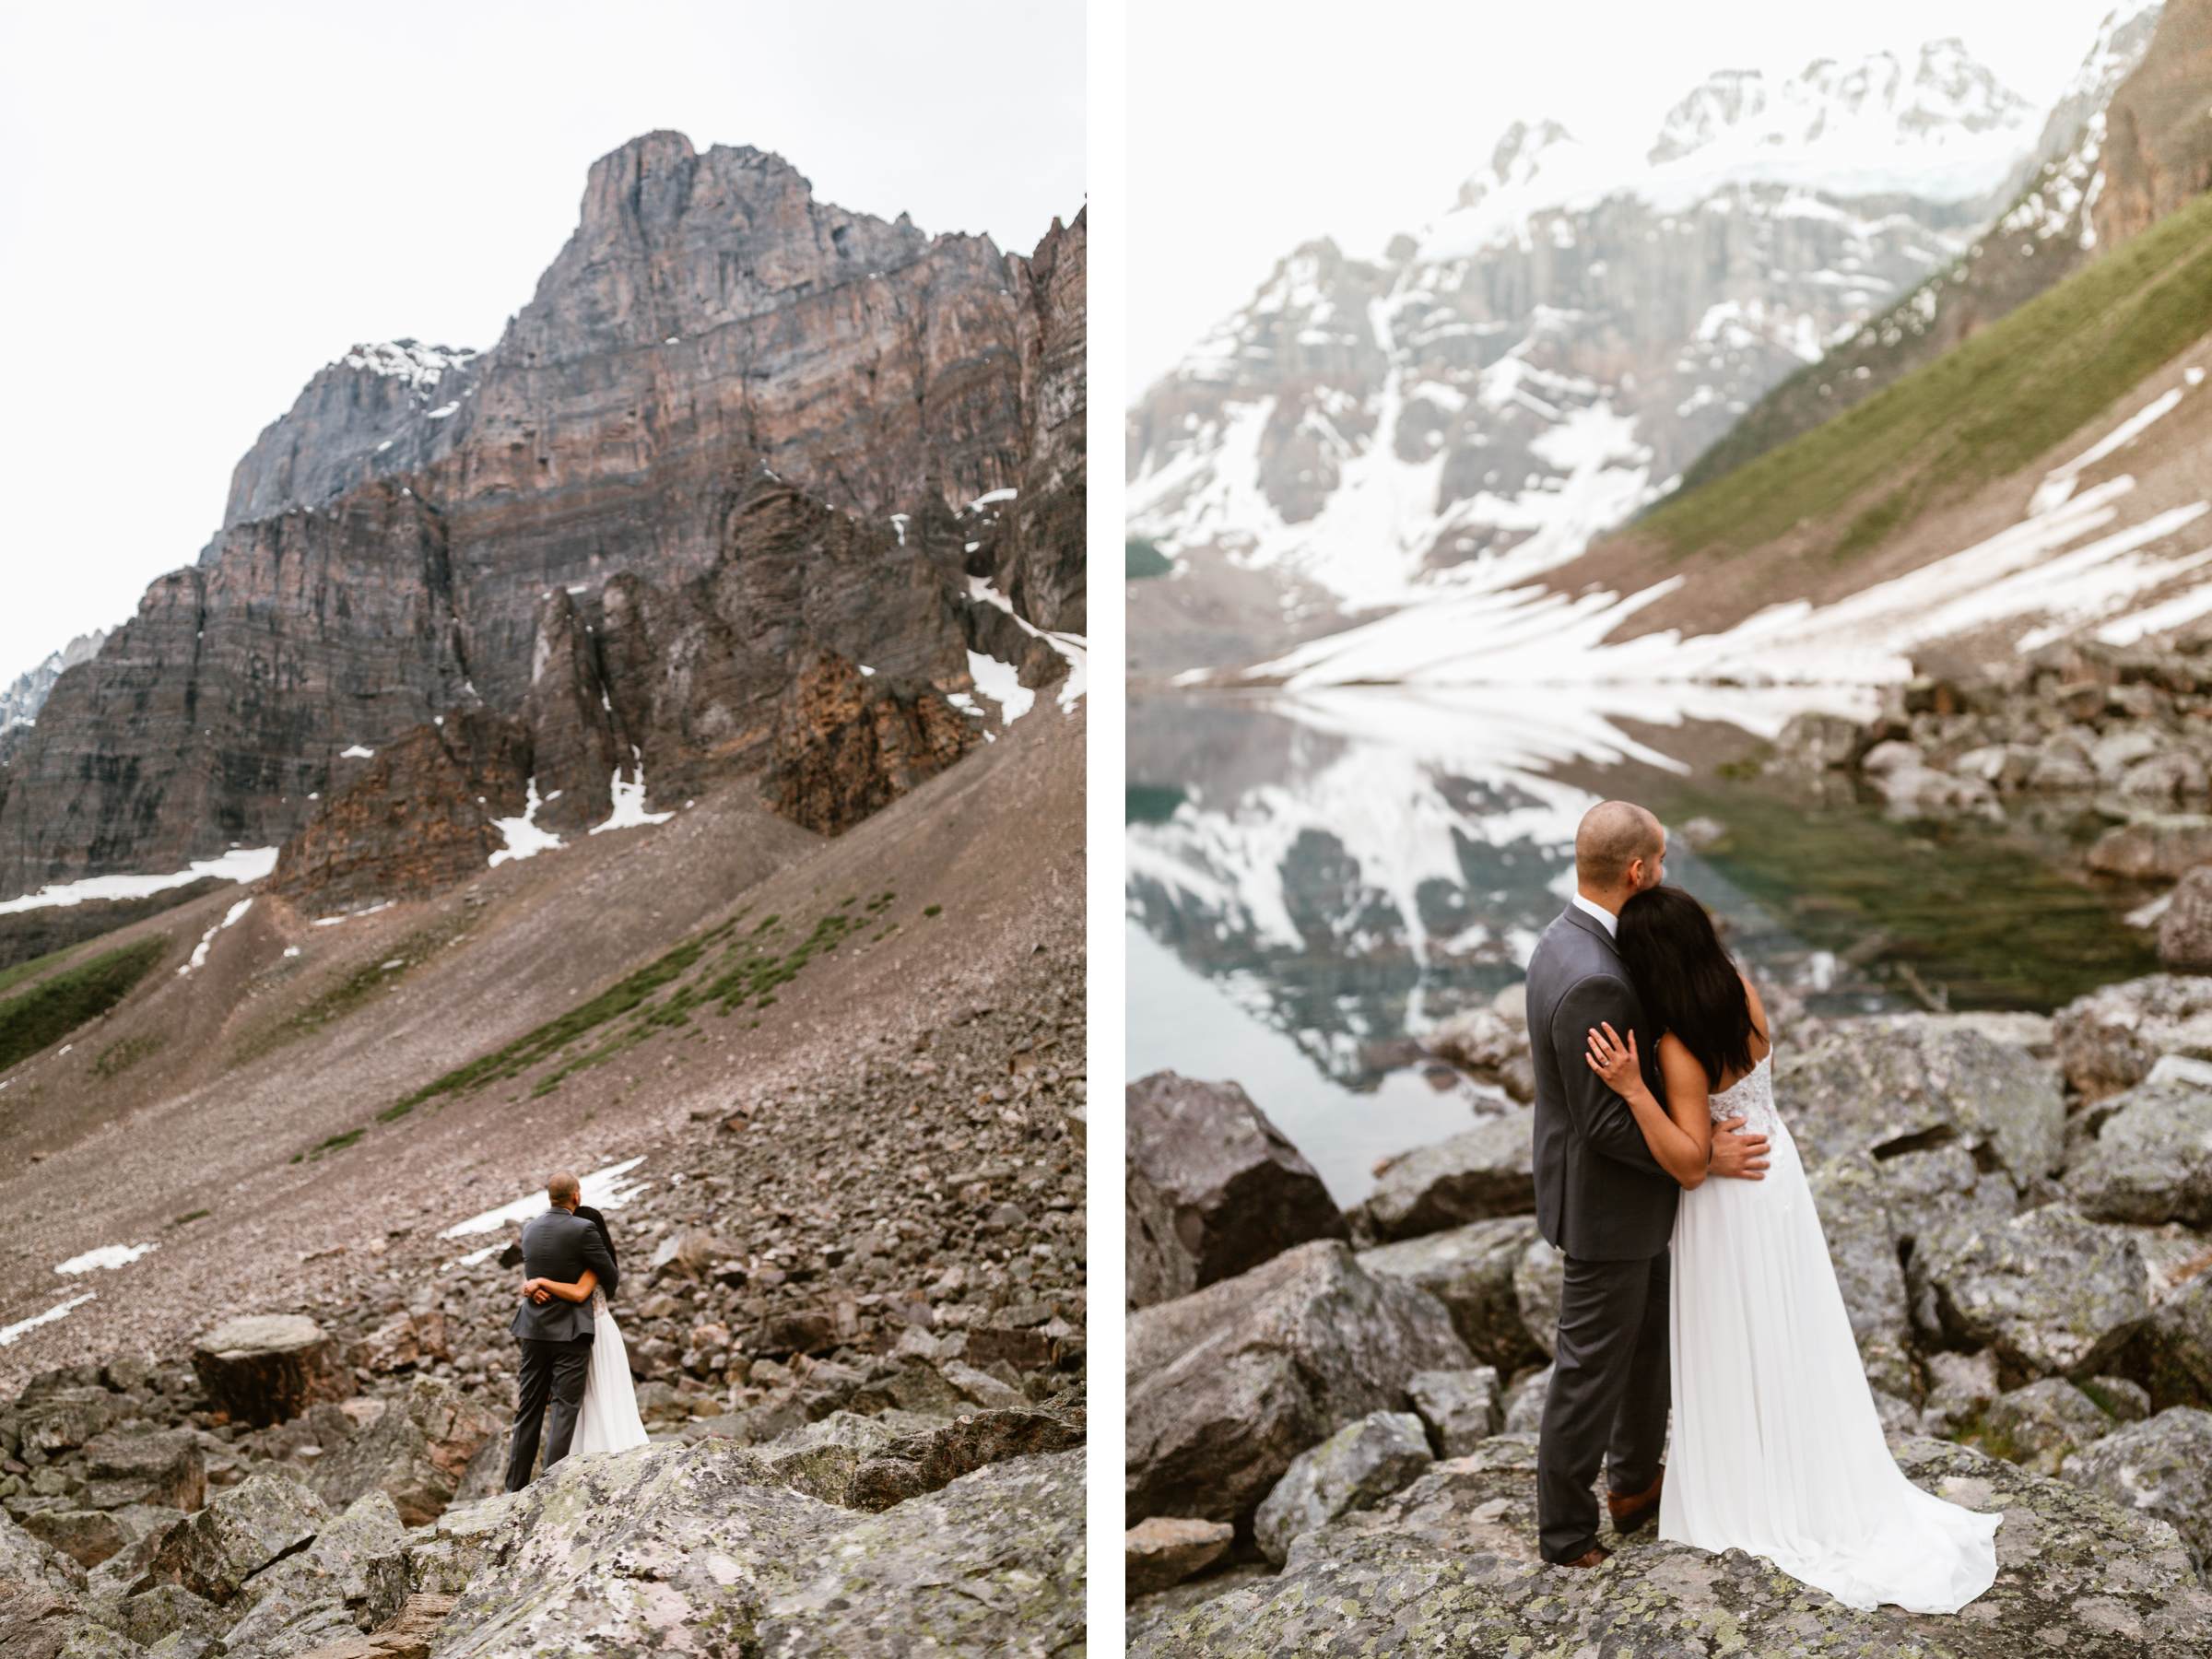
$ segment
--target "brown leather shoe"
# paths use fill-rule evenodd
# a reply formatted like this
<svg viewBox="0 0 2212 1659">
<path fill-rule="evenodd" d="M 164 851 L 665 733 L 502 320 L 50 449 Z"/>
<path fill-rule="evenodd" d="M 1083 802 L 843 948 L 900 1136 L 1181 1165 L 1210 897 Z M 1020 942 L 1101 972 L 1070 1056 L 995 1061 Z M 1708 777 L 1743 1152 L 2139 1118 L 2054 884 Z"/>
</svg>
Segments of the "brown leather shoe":
<svg viewBox="0 0 2212 1659">
<path fill-rule="evenodd" d="M 1665 1470 L 1663 1465 L 1650 1487 L 1644 1493 L 1628 1496 L 1609 1493 L 1606 1501 L 1616 1533 L 1626 1535 L 1637 1531 L 1655 1518 L 1659 1510 Z"/>
<path fill-rule="evenodd" d="M 1586 1570 L 1598 1567 L 1610 1558 L 1611 1552 L 1602 1547 L 1594 1545 L 1587 1552 L 1572 1560 L 1558 1564 L 1571 1569 Z"/>
</svg>

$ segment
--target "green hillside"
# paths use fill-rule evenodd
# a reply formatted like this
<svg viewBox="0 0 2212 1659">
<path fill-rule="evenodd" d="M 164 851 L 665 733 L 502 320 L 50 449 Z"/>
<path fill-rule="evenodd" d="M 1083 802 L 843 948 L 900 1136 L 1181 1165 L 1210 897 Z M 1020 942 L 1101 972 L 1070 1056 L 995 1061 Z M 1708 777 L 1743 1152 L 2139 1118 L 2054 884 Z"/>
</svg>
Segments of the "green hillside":
<svg viewBox="0 0 2212 1659">
<path fill-rule="evenodd" d="M 1741 553 L 1807 524 L 1822 527 L 1818 550 L 1841 559 L 1865 551 L 1938 499 L 2018 470 L 2101 415 L 2148 374 L 2212 329 L 2212 196 L 2200 196 L 2156 226 L 1851 410 L 1704 486 L 1677 495 L 1639 522 L 1634 532 L 1657 538 L 1676 559 L 1701 552 Z"/>
</svg>

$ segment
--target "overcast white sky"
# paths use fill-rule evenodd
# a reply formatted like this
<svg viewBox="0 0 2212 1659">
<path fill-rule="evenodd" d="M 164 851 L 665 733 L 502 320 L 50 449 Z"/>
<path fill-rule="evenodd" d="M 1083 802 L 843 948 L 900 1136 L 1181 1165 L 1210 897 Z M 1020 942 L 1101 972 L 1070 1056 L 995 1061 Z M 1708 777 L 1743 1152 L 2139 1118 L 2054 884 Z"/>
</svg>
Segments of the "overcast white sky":
<svg viewBox="0 0 2212 1659">
<path fill-rule="evenodd" d="M 1547 5 L 1481 0 L 1277 0 L 1261 21 L 1247 7 L 1172 0 L 1127 0 L 1130 91 L 1127 393 L 1134 399 L 1214 323 L 1246 300 L 1277 259 L 1300 242 L 1327 233 L 1352 253 L 1372 253 L 1450 206 L 1460 182 L 1486 160 L 1500 130 L 1515 118 L 1551 116 L 1588 139 L 1653 134 L 1664 112 L 1710 71 L 1729 66 L 1793 75 L 1818 56 L 1850 58 L 1887 47 L 1910 60 L 1923 41 L 1956 35 L 2005 82 L 2040 108 L 2053 100 L 2087 52 L 2112 0 L 1858 0 L 1814 6 L 1771 0 L 1550 0 Z"/>
<path fill-rule="evenodd" d="M 888 218 L 905 210 L 927 231 L 978 230 L 1019 252 L 1084 205 L 1085 61 L 1082 6 L 1053 0 L 720 0 L 578 4 L 571 0 L 387 0 L 375 5 L 144 4 L 0 6 L 0 310 L 9 335 L 0 421 L 0 483 L 6 486 L 5 603 L 0 605 L 0 685 L 81 630 L 126 619 L 151 577 L 194 559 L 219 522 L 233 463 L 319 368 L 356 342 L 399 337 L 488 347 L 569 234 L 591 160 L 647 129 L 677 128 L 697 143 L 750 144 L 786 155 L 830 202 Z"/>
</svg>

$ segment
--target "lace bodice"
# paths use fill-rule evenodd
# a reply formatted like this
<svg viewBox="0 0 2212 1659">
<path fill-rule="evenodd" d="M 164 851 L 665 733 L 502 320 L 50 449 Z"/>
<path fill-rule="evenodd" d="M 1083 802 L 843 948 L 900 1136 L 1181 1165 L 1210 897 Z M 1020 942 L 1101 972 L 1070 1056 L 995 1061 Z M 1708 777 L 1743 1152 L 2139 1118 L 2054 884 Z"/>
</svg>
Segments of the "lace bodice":
<svg viewBox="0 0 2212 1659">
<path fill-rule="evenodd" d="M 590 1300 L 589 1308 L 595 1320 L 604 1318 L 607 1312 L 607 1304 L 606 1295 L 603 1288 L 594 1285 Z"/>
<path fill-rule="evenodd" d="M 1744 1130 L 1773 1137 L 1781 1124 L 1774 1101 L 1771 1072 L 1772 1050 L 1735 1084 L 1710 1096 L 1709 1106 L 1711 1120 L 1716 1124 L 1739 1115 L 1745 1118 Z"/>
</svg>

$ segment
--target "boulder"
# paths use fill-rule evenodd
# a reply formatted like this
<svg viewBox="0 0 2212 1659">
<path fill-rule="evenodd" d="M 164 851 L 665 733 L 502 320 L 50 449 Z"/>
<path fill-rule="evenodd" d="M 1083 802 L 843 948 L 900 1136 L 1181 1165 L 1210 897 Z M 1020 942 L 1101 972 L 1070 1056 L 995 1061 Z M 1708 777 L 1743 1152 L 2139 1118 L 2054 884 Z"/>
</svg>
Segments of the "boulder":
<svg viewBox="0 0 2212 1659">
<path fill-rule="evenodd" d="M 1176 1514 L 1241 1523 L 1300 1453 L 1358 1417 L 1405 1406 L 1406 1383 L 1418 1371 L 1471 1368 L 1475 1361 L 1439 1300 L 1409 1285 L 1366 1271 L 1347 1246 L 1335 1241 L 1317 1241 L 1296 1248 L 1246 1274 L 1131 1315 L 1127 1331 L 1126 1504 L 1131 1522 L 1154 1514 Z"/>
<path fill-rule="evenodd" d="M 1813 1171 L 1807 1181 L 1866 1375 L 1875 1387 L 1909 1399 L 1918 1392 L 1911 1348 L 1911 1325 L 1906 1284 L 1885 1199 L 1885 1186 L 1873 1159 L 1861 1156 L 1836 1159 Z"/>
<path fill-rule="evenodd" d="M 2212 969 L 2212 865 L 2200 865 L 2184 875 L 2171 894 L 2168 905 L 2159 920 L 2157 937 L 2159 959 L 2168 969 L 2182 972 L 2200 973 Z"/>
<path fill-rule="evenodd" d="M 2212 824 L 2201 819 L 2177 817 L 2169 818 L 2147 818 L 2115 827 L 2103 833 L 2090 847 L 2086 856 L 2090 870 L 2136 881 L 2176 880 L 2194 867 L 2212 860 Z"/>
<path fill-rule="evenodd" d="M 2149 1223 L 2177 1221 L 2194 1227 L 2212 1226 L 2212 1087 L 2202 1080 L 2163 1076 L 2145 1081 L 2110 1099 L 2095 1138 L 2078 1149 L 2063 1182 L 2072 1202 L 2085 1214 L 2100 1219 Z"/>
<path fill-rule="evenodd" d="M 16 1411 L 18 1443 L 23 1452 L 49 1457 L 87 1445 L 117 1420 L 119 1401 L 105 1390 L 97 1386 L 60 1386 L 39 1392 L 34 1397 L 28 1389 Z"/>
<path fill-rule="evenodd" d="M 332 1506 L 347 1506 L 366 1493 L 377 1489 L 390 1495 L 405 1525 L 418 1526 L 435 1519 L 452 1501 L 471 1463 L 487 1446 L 498 1442 L 508 1426 L 504 1416 L 494 1411 L 481 1394 L 467 1393 L 451 1382 L 418 1376 L 366 1432 L 328 1453 L 313 1467 L 312 1488 Z"/>
<path fill-rule="evenodd" d="M 1500 1439 L 1470 1457 L 1439 1465 L 1400 1492 L 1299 1538 L 1281 1574 L 1250 1580 L 1164 1618 L 1132 1619 L 1136 1659 L 1255 1659 L 1269 1654 L 1575 1654 L 1921 1655 L 1932 1659 L 2018 1659 L 2028 1653 L 2159 1656 L 2206 1653 L 2212 1604 L 2172 1526 L 2127 1506 L 1942 1441 L 1912 1441 L 1900 1448 L 1900 1464 L 1914 1482 L 1955 1502 L 2006 1515 L 1996 1535 L 1998 1579 L 1967 1614 L 1945 1618 L 1851 1609 L 1741 1551 L 1712 1556 L 1684 1545 L 1637 1541 L 1595 1572 L 1560 1572 L 1536 1559 L 1534 1443 Z"/>
<path fill-rule="evenodd" d="M 2127 1232 L 2090 1221 L 2063 1204 L 2053 1204 L 1994 1225 L 1966 1218 L 1940 1228 L 1919 1241 L 1910 1264 L 1915 1321 L 1933 1335 L 1994 1347 L 2006 1366 L 2021 1377 L 2091 1374 L 2124 1347 L 2148 1316 L 2147 1274 L 2138 1244 Z"/>
<path fill-rule="evenodd" d="M 2043 1475 L 2057 1475 L 2065 1460 L 2078 1449 L 2112 1432 L 2117 1424 L 2087 1393 L 2063 1378 L 2047 1378 L 1999 1395 L 1983 1409 L 1978 1423 L 1962 1437 L 1995 1455 Z"/>
<path fill-rule="evenodd" d="M 1188 1080 L 1172 1072 L 1158 1072 L 1128 1086 L 1125 1190 L 1129 1306 L 1148 1306 L 1244 1272 L 1292 1246 L 1315 1239 L 1347 1237 L 1346 1220 L 1316 1171 L 1237 1084 Z"/>
<path fill-rule="evenodd" d="M 1549 1358 L 1555 1352 L 1562 1291 L 1565 1257 L 1560 1252 L 1539 1234 L 1532 1238 L 1514 1267 L 1513 1283 L 1515 1300 L 1522 1323 L 1538 1347 Z"/>
<path fill-rule="evenodd" d="M 301 1315 L 262 1315 L 230 1320 L 204 1335 L 193 1349 L 193 1364 L 204 1390 L 216 1407 L 236 1421 L 258 1427 L 288 1420 L 318 1400 L 341 1398 L 348 1392 L 332 1341 L 312 1320 Z"/>
<path fill-rule="evenodd" d="M 739 1445 L 712 1439 L 567 1461 L 489 1513 L 471 1551 L 477 1561 L 437 1635 L 441 1659 L 481 1659 L 519 1653 L 759 1652 L 796 1659 L 886 1659 L 918 1652 L 1052 1655 L 1079 1648 L 1085 1625 L 1083 1453 L 1010 1458 L 876 1514 L 843 1510 L 760 1479 Z M 409 1566 L 410 1594 L 426 1594 L 430 1569 Z"/>
<path fill-rule="evenodd" d="M 1505 1395 L 1500 1433 L 1504 1435 L 1535 1435 L 1540 1432 L 1543 1414 L 1554 1367 L 1547 1365 L 1525 1375 L 1513 1383 Z"/>
<path fill-rule="evenodd" d="M 1487 1114 L 1472 1128 L 1394 1159 L 1381 1172 L 1374 1190 L 1361 1207 L 1374 1236 L 1381 1240 L 1405 1239 L 1492 1217 L 1532 1214 L 1535 1206 L 1533 1169 L 1533 1109 L 1522 1107 Z"/>
<path fill-rule="evenodd" d="M 1279 1566 L 1284 1561 L 1293 1540 L 1344 1513 L 1371 1506 L 1424 1474 L 1434 1461 L 1421 1418 L 1406 1412 L 1375 1412 L 1352 1422 L 1319 1444 L 1300 1454 L 1261 1504 L 1254 1518 L 1254 1536 L 1264 1555 Z"/>
<path fill-rule="evenodd" d="M 1442 1022 L 1423 1039 L 1423 1047 L 1449 1064 L 1503 1090 L 1516 1100 L 1526 1102 L 1534 1100 L 1534 1069 L 1524 1016 L 1517 1019 L 1494 1005 L 1464 1010 Z"/>
<path fill-rule="evenodd" d="M 1125 1533 L 1124 1565 L 1124 1594 L 1135 1596 L 1164 1590 L 1194 1576 L 1227 1552 L 1235 1533 L 1230 1524 L 1193 1518 L 1154 1516 L 1142 1522 Z"/>
<path fill-rule="evenodd" d="M 2010 1218 L 2019 1206 L 2011 1180 L 2000 1171 L 1982 1171 L 1965 1144 L 1952 1142 L 1886 1157 L 1873 1163 L 1894 1242 L 1901 1245 L 1914 1241 L 1924 1232 L 1944 1222 L 1969 1215 L 1994 1222 Z"/>
<path fill-rule="evenodd" d="M 227 1651 L 279 1658 L 309 1651 L 332 1639 L 356 1633 L 359 1614 L 371 1599 L 371 1566 L 402 1551 L 406 1539 L 400 1514 L 389 1494 L 374 1489 L 358 1500 L 319 1534 L 306 1549 L 286 1558 L 255 1576 L 237 1599 L 244 1612 L 224 1636 Z"/>
<path fill-rule="evenodd" d="M 132 1641 L 148 1647 L 173 1634 L 181 1633 L 188 1639 L 211 1640 L 220 1633 L 227 1621 L 223 1610 L 178 1584 L 160 1584 L 131 1595 L 121 1603 L 116 1623 L 119 1630 Z"/>
<path fill-rule="evenodd" d="M 431 1659 L 454 1598 L 448 1596 L 417 1595 L 409 1597 L 394 1618 L 367 1633 L 353 1633 L 310 1650 L 299 1659 Z"/>
<path fill-rule="evenodd" d="M 5 1513 L 0 1513 L 0 1659 L 50 1659 L 129 1653 L 122 1639 L 88 1618 L 81 1599 L 87 1581 L 81 1566 L 27 1533 Z"/>
<path fill-rule="evenodd" d="M 2193 1407 L 2177 1407 L 2120 1428 L 2066 1459 L 2063 1470 L 2065 1478 L 2139 1512 L 2173 1524 L 2200 1571 L 2212 1565 L 2212 1413 Z"/>
<path fill-rule="evenodd" d="M 2105 986 L 2065 1006 L 2053 1018 L 2058 1058 L 2069 1083 L 2087 1099 L 2097 1100 L 2143 1082 L 2161 1055 L 2173 1054 L 2212 1061 L 2212 977 L 2158 974 Z"/>
<path fill-rule="evenodd" d="M 25 1531 L 88 1569 L 118 1554 L 131 1540 L 121 1523 L 112 1514 L 100 1510 L 33 1510 L 20 1520 Z"/>
<path fill-rule="evenodd" d="M 205 1509 L 172 1526 L 159 1543 L 147 1573 L 135 1587 L 142 1591 L 162 1583 L 175 1583 L 220 1606 L 231 1601 L 249 1579 L 274 1562 L 307 1546 L 331 1519 L 329 1508 L 304 1486 L 275 1475 L 260 1474 L 213 1494 Z"/>
<path fill-rule="evenodd" d="M 87 1444 L 84 1454 L 88 1505 L 100 1509 L 114 1509 L 132 1504 L 157 1505 L 189 1512 L 204 1506 L 206 1495 L 205 1463 L 199 1444 L 190 1430 L 131 1430 L 107 1431 Z"/>
<path fill-rule="evenodd" d="M 1921 1426 L 1928 1434 L 1949 1436 L 1971 1428 L 2002 1392 L 1996 1356 L 1989 1350 L 1970 1354 L 1940 1350 L 1929 1355 L 1926 1361 L 1929 1385 L 1921 1414 Z"/>
<path fill-rule="evenodd" d="M 1018 1408 L 984 1410 L 964 1415 L 947 1423 L 893 1441 L 861 1463 L 854 1471 L 849 1501 L 853 1508 L 877 1512 L 945 1487 L 953 1480 L 985 1465 L 1012 1458 L 1063 1452 L 1081 1447 L 1085 1439 L 1084 1416 L 1080 1410 L 1065 1414 L 1043 1410 Z"/>
<path fill-rule="evenodd" d="M 2147 1396 L 2144 1405 L 2162 1410 L 2171 1406 L 2212 1406 L 2212 1273 L 2194 1277 L 2157 1305 L 2143 1343 Z"/>
<path fill-rule="evenodd" d="M 1363 1251 L 1358 1257 L 1362 1267 L 1371 1274 L 1405 1282 L 1434 1295 L 1449 1310 L 1455 1328 L 1476 1357 L 1506 1374 L 1548 1356 L 1524 1321 L 1515 1279 L 1521 1262 L 1538 1235 L 1534 1217 L 1520 1216 L 1489 1219 Z"/>
<path fill-rule="evenodd" d="M 1504 1419 L 1499 1372 L 1487 1364 L 1468 1370 L 1417 1372 L 1408 1382 L 1407 1394 L 1415 1413 L 1428 1429 L 1430 1441 L 1437 1456 L 1450 1458 L 1466 1454 L 1485 1440 L 1500 1432 Z"/>
<path fill-rule="evenodd" d="M 1810 712 L 1792 718 L 1776 736 L 1773 747 L 1778 763 L 1810 771 L 1844 770 L 1858 761 L 1874 744 L 1869 728 L 1845 716 Z"/>
<path fill-rule="evenodd" d="M 1783 1050 L 1774 1070 L 1777 1094 L 1808 1170 L 1839 1158 L 1869 1153 L 1879 1159 L 1952 1141 L 1989 1154 L 2020 1189 L 2060 1170 L 2065 1151 L 2065 1112 L 2058 1070 L 2018 1044 L 1994 1041 L 1971 1020 L 1853 1024 L 1806 1047 Z"/>
</svg>

